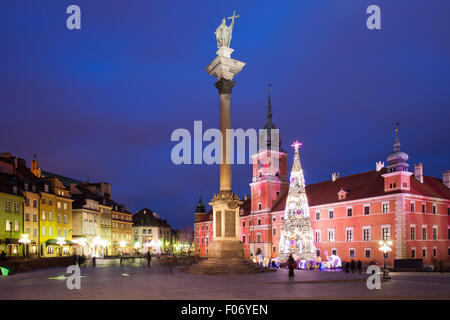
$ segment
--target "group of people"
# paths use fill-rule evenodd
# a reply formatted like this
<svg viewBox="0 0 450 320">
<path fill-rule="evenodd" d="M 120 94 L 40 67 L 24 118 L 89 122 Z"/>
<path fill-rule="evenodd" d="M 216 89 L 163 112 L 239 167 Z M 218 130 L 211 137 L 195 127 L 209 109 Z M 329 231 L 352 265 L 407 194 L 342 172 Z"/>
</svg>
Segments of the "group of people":
<svg viewBox="0 0 450 320">
<path fill-rule="evenodd" d="M 358 272 L 361 273 L 362 273 L 362 264 L 361 260 L 359 260 L 356 262 L 352 259 L 350 262 L 348 261 L 345 262 L 343 269 L 346 273 L 349 273 L 351 269 L 352 273 L 354 273 L 358 268 Z"/>
</svg>

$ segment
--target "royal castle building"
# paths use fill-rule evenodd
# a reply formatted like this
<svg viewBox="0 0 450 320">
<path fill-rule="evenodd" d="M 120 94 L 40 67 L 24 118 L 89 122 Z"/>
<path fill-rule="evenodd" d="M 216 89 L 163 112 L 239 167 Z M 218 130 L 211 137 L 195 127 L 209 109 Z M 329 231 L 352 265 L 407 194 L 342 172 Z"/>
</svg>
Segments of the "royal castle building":
<svg viewBox="0 0 450 320">
<path fill-rule="evenodd" d="M 392 266 L 395 259 L 423 259 L 424 265 L 441 260 L 448 264 L 450 260 L 450 170 L 445 171 L 442 177 L 438 178 L 424 175 L 424 167 L 421 163 L 414 166 L 414 170 L 409 172 L 408 155 L 400 149 L 398 130 L 396 128 L 393 150 L 387 157 L 386 162 L 376 162 L 374 170 L 341 177 L 337 173 L 333 173 L 330 180 L 308 185 L 306 189 L 317 256 L 323 259 L 332 254 L 338 255 L 342 260 L 361 260 L 367 263 L 375 260 L 380 263 L 384 261 L 383 253 L 379 249 L 379 240 L 392 240 L 392 250 L 388 255 L 387 263 Z M 282 149 L 273 152 L 269 146 L 253 156 L 253 177 L 250 185 L 251 197 L 245 199 L 240 211 L 240 235 L 244 248 L 246 257 L 250 258 L 260 254 L 268 258 L 277 258 L 279 254 L 279 244 L 289 186 L 287 167 L 287 153 Z M 201 199 L 196 209 L 194 226 L 195 238 L 195 252 L 201 256 L 208 256 L 208 245 L 213 239 L 212 213 L 206 211 Z M 269 98 L 268 121 L 264 128 L 269 131 L 275 128 L 271 120 L 272 116 Z M 274 171 L 270 165 L 276 158 L 279 162 L 279 169 Z"/>
</svg>

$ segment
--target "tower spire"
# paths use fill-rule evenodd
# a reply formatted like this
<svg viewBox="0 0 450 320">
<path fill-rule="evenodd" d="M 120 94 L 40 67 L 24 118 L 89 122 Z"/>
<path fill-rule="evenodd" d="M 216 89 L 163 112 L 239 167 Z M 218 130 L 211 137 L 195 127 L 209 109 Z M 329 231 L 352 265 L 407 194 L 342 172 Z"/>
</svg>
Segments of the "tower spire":
<svg viewBox="0 0 450 320">
<path fill-rule="evenodd" d="M 269 127 L 269 124 L 272 125 L 272 117 L 273 115 L 271 111 L 271 100 L 270 93 L 271 85 L 269 82 L 268 87 L 268 95 L 267 116 L 267 124 Z"/>
<path fill-rule="evenodd" d="M 394 147 L 394 151 L 400 151 L 400 148 L 401 144 L 400 144 L 398 136 L 399 128 L 400 123 L 398 122 L 396 122 L 395 135 Z"/>
</svg>

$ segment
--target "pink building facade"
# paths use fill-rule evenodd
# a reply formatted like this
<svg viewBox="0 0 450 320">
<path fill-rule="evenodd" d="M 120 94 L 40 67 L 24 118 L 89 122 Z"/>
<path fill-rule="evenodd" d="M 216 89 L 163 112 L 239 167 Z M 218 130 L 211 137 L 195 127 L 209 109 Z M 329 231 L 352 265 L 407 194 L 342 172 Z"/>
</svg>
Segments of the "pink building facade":
<svg viewBox="0 0 450 320">
<path fill-rule="evenodd" d="M 443 173 L 442 179 L 423 175 L 423 164 L 414 165 L 414 172 L 408 172 L 408 155 L 400 150 L 400 144 L 396 130 L 394 151 L 388 155 L 386 168 L 383 162 L 377 162 L 374 170 L 343 177 L 333 173 L 330 180 L 306 186 L 311 221 L 317 254 L 323 259 L 332 254 L 336 254 L 343 260 L 361 260 L 366 263 L 374 260 L 381 264 L 384 260 L 383 254 L 379 249 L 379 240 L 391 240 L 393 244 L 387 260 L 388 266 L 392 266 L 395 259 L 422 259 L 424 264 L 434 264 L 441 260 L 446 264 L 450 264 L 450 170 Z M 289 187 L 287 165 L 287 155 L 284 151 L 276 152 L 265 150 L 253 156 L 253 178 L 250 184 L 251 198 L 246 198 L 240 213 L 240 234 L 246 257 L 251 258 L 261 253 L 265 257 L 278 258 L 280 234 L 283 224 L 285 205 Z M 203 212 L 197 212 L 194 227 L 195 249 L 197 254 L 206 257 L 208 252 L 208 245 L 213 239 L 211 212 L 206 213 L 203 206 Z M 279 171 L 271 172 L 265 164 L 272 162 L 275 156 L 280 162 Z"/>
</svg>

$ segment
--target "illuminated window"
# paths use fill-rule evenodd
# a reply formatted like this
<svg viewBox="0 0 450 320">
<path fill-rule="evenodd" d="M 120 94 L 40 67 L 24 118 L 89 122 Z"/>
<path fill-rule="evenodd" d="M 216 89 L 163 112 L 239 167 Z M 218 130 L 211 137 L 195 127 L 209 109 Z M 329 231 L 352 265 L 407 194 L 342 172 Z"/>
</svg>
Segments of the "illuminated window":
<svg viewBox="0 0 450 320">
<path fill-rule="evenodd" d="M 382 239 L 385 240 L 389 240 L 390 238 L 390 227 L 385 227 L 383 228 L 382 229 Z"/>
<path fill-rule="evenodd" d="M 371 228 L 369 227 L 363 227 L 363 240 L 366 241 L 370 241 L 371 239 Z"/>
<path fill-rule="evenodd" d="M 11 212 L 11 202 L 10 201 L 6 201 L 6 205 L 5 210 L 7 212 Z"/>
<path fill-rule="evenodd" d="M 389 202 L 386 202 L 382 204 L 382 212 L 384 213 L 388 213 L 389 211 Z"/>
<path fill-rule="evenodd" d="M 11 231 L 11 222 L 10 220 L 6 220 L 5 225 L 5 231 Z"/>
</svg>

